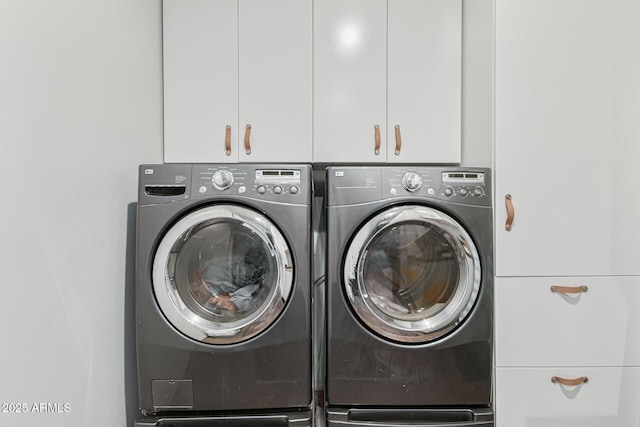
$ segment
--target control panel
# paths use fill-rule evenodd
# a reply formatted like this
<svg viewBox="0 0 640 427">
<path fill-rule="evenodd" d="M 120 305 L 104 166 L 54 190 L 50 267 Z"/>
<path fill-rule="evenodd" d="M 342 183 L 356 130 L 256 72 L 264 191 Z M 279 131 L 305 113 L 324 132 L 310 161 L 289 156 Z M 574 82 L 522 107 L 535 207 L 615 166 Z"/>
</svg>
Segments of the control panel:
<svg viewBox="0 0 640 427">
<path fill-rule="evenodd" d="M 202 196 L 223 195 L 233 196 L 238 195 L 264 200 L 278 201 L 285 203 L 292 203 L 303 202 L 309 195 L 310 186 L 309 181 L 310 172 L 308 166 L 290 167 L 251 165 L 217 165 L 193 164 L 193 172 L 192 193 L 194 197 Z"/>
<path fill-rule="evenodd" d="M 491 174 L 488 168 L 471 168 L 436 166 L 385 166 L 375 167 L 330 167 L 327 172 L 328 186 L 327 190 L 331 195 L 331 201 L 337 205 L 346 205 L 386 199 L 403 198 L 429 198 L 456 203 L 479 206 L 491 206 Z"/>
<path fill-rule="evenodd" d="M 449 197 L 458 196 L 463 198 L 468 196 L 473 197 L 481 197 L 485 196 L 485 173 L 477 171 L 457 171 L 453 172 L 442 172 L 442 182 L 444 186 L 444 196 Z"/>
<path fill-rule="evenodd" d="M 300 190 L 301 178 L 301 170 L 287 169 L 282 170 L 278 169 L 260 169 L 255 171 L 255 182 L 257 186 L 256 189 L 259 194 L 264 194 L 270 191 L 277 195 L 285 193 L 294 194 L 298 194 Z"/>
<path fill-rule="evenodd" d="M 488 179 L 490 175 L 489 170 L 480 168 L 476 169 L 437 167 L 381 167 L 383 197 L 395 197 L 418 196 L 466 204 L 479 205 L 483 206 L 491 203 L 487 194 L 490 184 Z"/>
</svg>

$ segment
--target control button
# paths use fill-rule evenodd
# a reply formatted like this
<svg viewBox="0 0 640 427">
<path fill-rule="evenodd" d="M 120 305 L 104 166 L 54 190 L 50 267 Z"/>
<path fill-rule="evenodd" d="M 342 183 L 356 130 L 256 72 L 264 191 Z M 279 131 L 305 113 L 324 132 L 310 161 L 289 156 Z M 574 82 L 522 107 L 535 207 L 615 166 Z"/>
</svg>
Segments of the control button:
<svg viewBox="0 0 640 427">
<path fill-rule="evenodd" d="M 467 188 L 463 187 L 464 188 L 460 188 L 459 193 L 459 195 L 463 197 L 467 196 L 469 192 Z"/>
<path fill-rule="evenodd" d="M 207 189 L 207 187 L 206 186 L 202 186 L 199 188 L 199 192 L 202 193 L 206 193 Z"/>
<path fill-rule="evenodd" d="M 241 186 L 238 188 L 238 192 L 241 194 L 242 194 L 246 192 L 246 188 L 245 186 Z"/>
<path fill-rule="evenodd" d="M 299 188 L 296 186 L 293 186 L 289 187 L 289 192 L 292 194 L 297 194 L 299 192 Z"/>
<path fill-rule="evenodd" d="M 273 187 L 273 193 L 276 194 L 281 194 L 283 190 L 283 188 L 281 186 L 277 185 Z"/>
<path fill-rule="evenodd" d="M 261 185 L 262 186 L 257 187 L 257 192 L 260 194 L 264 194 L 266 193 L 266 189 L 265 186 Z"/>
<path fill-rule="evenodd" d="M 397 193 L 397 189 L 394 187 L 390 189 L 390 194 L 392 195 L 396 195 Z"/>
<path fill-rule="evenodd" d="M 427 194 L 431 196 L 434 196 L 436 192 L 435 189 L 431 188 L 428 188 L 427 190 Z"/>
<path fill-rule="evenodd" d="M 214 188 L 221 191 L 229 189 L 232 185 L 234 181 L 233 175 L 230 171 L 226 170 L 218 170 L 213 174 L 212 179 L 212 183 Z"/>
<path fill-rule="evenodd" d="M 422 185 L 422 177 L 418 173 L 414 172 L 408 172 L 403 175 L 402 180 L 402 186 L 407 190 L 411 192 L 417 191 Z"/>
<path fill-rule="evenodd" d="M 484 195 L 484 190 L 482 188 L 478 187 L 476 187 L 473 192 L 474 195 L 479 197 Z"/>
<path fill-rule="evenodd" d="M 445 196 L 452 196 L 454 194 L 454 190 L 450 187 L 447 187 L 444 192 Z"/>
</svg>

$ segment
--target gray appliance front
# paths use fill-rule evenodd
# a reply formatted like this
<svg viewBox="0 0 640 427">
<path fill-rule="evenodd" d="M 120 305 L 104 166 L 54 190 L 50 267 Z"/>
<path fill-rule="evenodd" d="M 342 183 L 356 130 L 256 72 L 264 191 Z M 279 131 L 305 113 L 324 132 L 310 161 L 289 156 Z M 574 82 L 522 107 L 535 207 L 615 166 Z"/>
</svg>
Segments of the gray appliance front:
<svg viewBox="0 0 640 427">
<path fill-rule="evenodd" d="M 493 293 L 492 224 L 489 171 L 484 169 L 383 167 L 335 168 L 327 169 L 327 406 L 332 407 L 448 407 L 453 408 L 490 407 L 492 400 L 492 297 Z M 463 184 L 454 182 L 457 176 L 466 172 L 473 179 L 483 179 L 470 185 L 463 179 Z M 443 177 L 450 177 L 453 182 L 443 182 Z"/>
<path fill-rule="evenodd" d="M 140 409 L 144 415 L 204 413 L 250 415 L 260 411 L 276 412 L 285 408 L 308 414 L 311 402 L 310 238 L 311 196 L 310 167 L 303 165 L 145 165 L 141 166 L 138 211 L 136 293 L 136 331 Z"/>
</svg>

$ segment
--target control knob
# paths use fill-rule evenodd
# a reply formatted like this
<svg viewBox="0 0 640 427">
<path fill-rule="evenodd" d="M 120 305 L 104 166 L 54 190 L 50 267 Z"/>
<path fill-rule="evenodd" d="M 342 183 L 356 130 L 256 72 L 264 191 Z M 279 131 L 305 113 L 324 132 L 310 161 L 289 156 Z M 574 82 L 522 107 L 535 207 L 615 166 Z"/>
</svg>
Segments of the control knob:
<svg viewBox="0 0 640 427">
<path fill-rule="evenodd" d="M 402 180 L 402 185 L 407 191 L 414 192 L 421 188 L 423 182 L 421 177 L 418 173 L 414 172 L 408 172 L 403 175 Z"/>
<path fill-rule="evenodd" d="M 230 171 L 226 170 L 217 170 L 212 177 L 212 184 L 215 189 L 223 191 L 229 189 L 232 185 L 234 181 L 233 175 Z"/>
</svg>

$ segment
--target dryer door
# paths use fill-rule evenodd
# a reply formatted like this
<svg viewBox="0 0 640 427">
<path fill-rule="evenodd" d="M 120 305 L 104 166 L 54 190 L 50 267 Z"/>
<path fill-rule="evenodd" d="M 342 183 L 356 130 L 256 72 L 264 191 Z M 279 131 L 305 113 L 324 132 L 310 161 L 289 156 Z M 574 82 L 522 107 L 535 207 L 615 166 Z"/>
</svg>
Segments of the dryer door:
<svg viewBox="0 0 640 427">
<path fill-rule="evenodd" d="M 456 220 L 441 211 L 421 205 L 405 205 L 387 209 L 366 222 L 355 235 L 347 249 L 344 267 L 344 280 L 346 295 L 355 313 L 363 323 L 379 335 L 402 343 L 422 343 L 432 341 L 442 337 L 460 325 L 469 314 L 479 294 L 481 278 L 481 266 L 478 252 L 472 238 Z"/>
<path fill-rule="evenodd" d="M 154 259 L 152 273 L 154 293 L 161 310 L 172 325 L 182 333 L 196 340 L 213 344 L 229 344 L 246 340 L 260 333 L 273 323 L 283 309 L 292 289 L 294 271 L 290 249 L 282 234 L 268 218 L 254 210 L 235 205 L 214 205 L 197 210 L 182 218 L 166 232 L 159 245 Z"/>
</svg>

